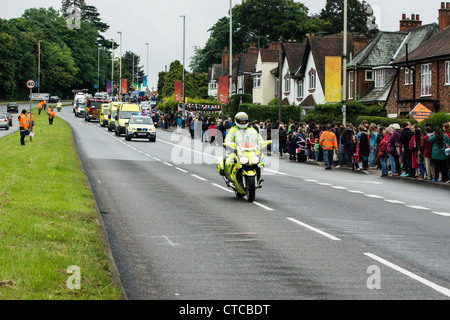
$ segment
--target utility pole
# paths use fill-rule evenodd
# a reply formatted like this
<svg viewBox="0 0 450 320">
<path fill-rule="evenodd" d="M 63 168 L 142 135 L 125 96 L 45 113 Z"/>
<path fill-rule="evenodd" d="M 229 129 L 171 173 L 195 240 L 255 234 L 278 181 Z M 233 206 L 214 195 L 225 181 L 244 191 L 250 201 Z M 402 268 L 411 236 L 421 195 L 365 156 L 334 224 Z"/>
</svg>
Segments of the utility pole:
<svg viewBox="0 0 450 320">
<path fill-rule="evenodd" d="M 183 15 L 179 16 L 183 18 L 183 76 L 182 95 L 182 100 L 183 98 L 182 105 L 182 116 L 184 119 L 185 113 L 185 15 Z"/>
<path fill-rule="evenodd" d="M 40 49 L 42 40 L 39 40 L 38 43 L 38 93 L 40 93 L 41 84 L 40 73 L 40 54 L 41 56 L 40 51 L 41 51 Z"/>
<path fill-rule="evenodd" d="M 123 94 L 122 93 L 122 33 L 121 31 L 117 32 L 120 34 L 120 67 L 119 84 L 119 95 Z"/>
<path fill-rule="evenodd" d="M 229 39 L 230 45 L 229 43 L 230 48 L 229 57 L 229 95 L 231 101 L 232 89 L 232 77 L 233 61 L 232 54 L 233 50 L 232 41 L 233 37 L 232 36 L 232 0 L 230 0 L 230 25 L 229 32 L 230 36 Z"/>
</svg>

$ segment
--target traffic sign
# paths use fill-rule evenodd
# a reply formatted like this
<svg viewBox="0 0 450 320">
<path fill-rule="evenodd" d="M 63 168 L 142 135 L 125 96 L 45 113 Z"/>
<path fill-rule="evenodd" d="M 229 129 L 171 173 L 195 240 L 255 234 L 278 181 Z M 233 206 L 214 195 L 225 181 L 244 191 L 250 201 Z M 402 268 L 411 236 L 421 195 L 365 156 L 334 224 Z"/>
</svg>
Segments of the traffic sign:
<svg viewBox="0 0 450 320">
<path fill-rule="evenodd" d="M 33 80 L 28 80 L 26 84 L 27 88 L 29 89 L 33 89 L 36 85 L 35 81 Z"/>
</svg>

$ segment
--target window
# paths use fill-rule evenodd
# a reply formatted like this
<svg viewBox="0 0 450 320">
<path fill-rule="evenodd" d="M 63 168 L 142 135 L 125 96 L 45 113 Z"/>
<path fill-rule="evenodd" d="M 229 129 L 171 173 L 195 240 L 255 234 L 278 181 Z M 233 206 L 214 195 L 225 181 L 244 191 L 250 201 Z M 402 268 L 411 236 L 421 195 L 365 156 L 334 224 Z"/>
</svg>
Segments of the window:
<svg viewBox="0 0 450 320">
<path fill-rule="evenodd" d="M 297 98 L 303 98 L 304 96 L 304 90 L 303 81 L 298 81 L 297 84 Z"/>
<path fill-rule="evenodd" d="M 210 83 L 210 89 L 217 89 L 217 82 L 214 81 Z"/>
<path fill-rule="evenodd" d="M 414 70 L 413 70 L 409 68 L 405 68 L 405 85 L 412 85 L 414 82 Z"/>
<path fill-rule="evenodd" d="M 421 67 L 421 95 L 424 96 L 430 96 L 431 94 L 431 64 L 423 64 Z"/>
<path fill-rule="evenodd" d="M 375 70 L 375 87 L 378 88 L 383 88 L 385 85 L 385 70 L 383 69 L 377 69 L 379 70 Z"/>
<path fill-rule="evenodd" d="M 285 80 L 285 90 L 283 90 L 287 93 L 291 91 L 291 81 L 290 77 L 286 77 Z"/>
<path fill-rule="evenodd" d="M 255 75 L 254 78 L 254 82 L 253 84 L 254 88 L 260 88 L 262 86 L 261 79 L 261 75 Z"/>
<path fill-rule="evenodd" d="M 348 95 L 348 99 L 354 99 L 354 71 L 350 71 L 349 74 L 349 82 Z"/>
<path fill-rule="evenodd" d="M 445 85 L 450 85 L 450 61 L 447 61 L 445 64 Z"/>
<path fill-rule="evenodd" d="M 309 74 L 309 89 L 312 90 L 316 89 L 316 74 L 315 70 L 312 70 Z"/>
<path fill-rule="evenodd" d="M 372 70 L 366 70 L 365 73 L 365 81 L 374 81 L 374 74 Z"/>
</svg>

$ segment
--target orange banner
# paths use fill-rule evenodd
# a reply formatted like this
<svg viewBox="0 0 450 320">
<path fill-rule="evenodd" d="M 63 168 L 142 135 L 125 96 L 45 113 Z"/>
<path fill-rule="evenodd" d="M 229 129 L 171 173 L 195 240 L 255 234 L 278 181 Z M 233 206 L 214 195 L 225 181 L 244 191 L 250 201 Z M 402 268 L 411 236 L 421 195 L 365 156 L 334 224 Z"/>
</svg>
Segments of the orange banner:
<svg viewBox="0 0 450 320">
<path fill-rule="evenodd" d="M 228 103 L 229 87 L 229 78 L 225 76 L 221 76 L 223 77 L 219 77 L 219 86 L 218 90 L 219 98 L 219 103 L 224 104 Z"/>
<path fill-rule="evenodd" d="M 182 95 L 182 82 L 180 81 L 175 81 L 174 84 L 174 89 L 175 99 L 173 99 L 177 102 L 182 102 L 183 98 Z"/>
<path fill-rule="evenodd" d="M 122 92 L 120 93 L 125 94 L 127 93 L 127 79 L 121 79 L 121 88 Z"/>
</svg>

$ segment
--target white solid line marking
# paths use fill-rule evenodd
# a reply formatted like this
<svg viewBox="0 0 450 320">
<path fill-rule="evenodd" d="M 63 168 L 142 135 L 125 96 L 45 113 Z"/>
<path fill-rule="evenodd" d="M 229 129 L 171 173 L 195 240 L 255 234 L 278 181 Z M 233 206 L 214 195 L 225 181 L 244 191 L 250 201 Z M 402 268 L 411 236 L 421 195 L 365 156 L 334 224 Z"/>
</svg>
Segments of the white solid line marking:
<svg viewBox="0 0 450 320">
<path fill-rule="evenodd" d="M 297 220 L 293 218 L 286 218 L 289 220 L 293 222 L 311 230 L 318 233 L 335 241 L 339 241 L 342 240 L 329 234 L 323 231 L 308 225 Z"/>
<path fill-rule="evenodd" d="M 233 193 L 233 191 L 229 189 L 214 183 L 212 183 L 212 185 L 225 191 L 231 193 Z"/>
<path fill-rule="evenodd" d="M 443 216 L 450 217 L 450 213 L 442 212 L 433 212 L 433 214 L 435 214 Z"/>
<path fill-rule="evenodd" d="M 182 172 L 186 173 L 189 172 L 185 170 L 178 167 L 176 167 L 176 169 Z"/>
<path fill-rule="evenodd" d="M 172 167 L 173 165 L 167 162 L 162 162 L 165 164 Z"/>
<path fill-rule="evenodd" d="M 384 201 L 395 204 L 406 204 L 406 203 L 401 201 L 395 200 L 384 200 Z"/>
<path fill-rule="evenodd" d="M 430 210 L 430 209 L 425 207 L 419 206 L 407 205 L 407 207 L 419 210 Z"/>
<path fill-rule="evenodd" d="M 364 196 L 372 198 L 380 199 L 384 199 L 384 197 L 382 196 L 368 194 L 364 194 Z"/>
<path fill-rule="evenodd" d="M 202 181 L 207 181 L 207 180 L 194 174 L 192 174 L 190 175 Z"/>
<path fill-rule="evenodd" d="M 258 202 L 254 202 L 256 201 L 252 202 L 256 205 L 257 205 L 264 209 L 268 211 L 273 211 L 275 210 Z"/>
<path fill-rule="evenodd" d="M 420 282 L 425 285 L 449 297 L 450 297 L 450 289 L 440 286 L 419 276 L 400 267 L 371 253 L 363 253 L 367 256 L 393 269 L 404 274 L 405 275 L 415 280 Z"/>
</svg>

